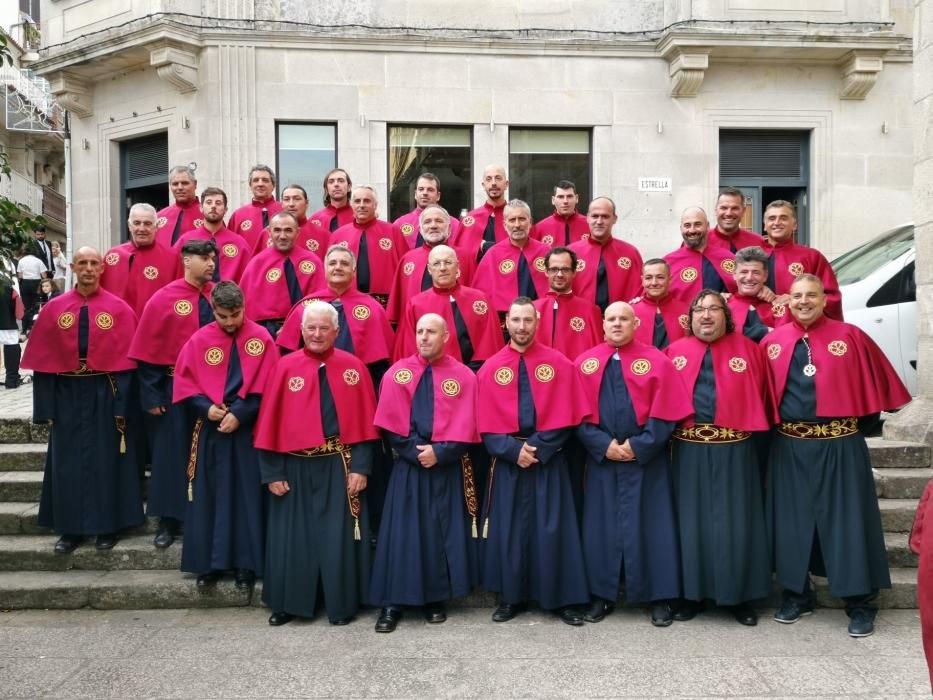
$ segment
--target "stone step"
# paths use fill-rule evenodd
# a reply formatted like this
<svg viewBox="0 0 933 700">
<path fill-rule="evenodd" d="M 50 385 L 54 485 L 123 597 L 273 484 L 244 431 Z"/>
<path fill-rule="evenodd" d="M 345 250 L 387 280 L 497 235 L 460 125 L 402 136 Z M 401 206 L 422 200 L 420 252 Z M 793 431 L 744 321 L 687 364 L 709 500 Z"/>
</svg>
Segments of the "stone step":
<svg viewBox="0 0 933 700">
<path fill-rule="evenodd" d="M 62 571 L 70 569 L 89 570 L 179 570 L 181 554 L 181 542 L 180 537 L 170 548 L 160 549 L 153 546 L 151 537 L 145 535 L 122 538 L 112 550 L 99 551 L 94 548 L 94 537 L 89 537 L 71 554 L 55 554 L 54 545 L 58 538 L 56 535 L 0 535 L 0 571 Z"/>
<path fill-rule="evenodd" d="M 18 534 L 31 535 L 51 534 L 48 529 L 41 527 L 37 524 L 38 508 L 38 503 L 12 502 L 0 502 L 0 535 L 14 535 Z M 158 517 L 147 517 L 145 521 L 141 526 L 124 531 L 125 536 L 155 534 L 158 528 Z"/>
<path fill-rule="evenodd" d="M 0 418 L 0 443 L 4 444 L 27 443 L 48 443 L 49 428 L 47 425 L 34 425 L 28 417 L 15 417 L 5 416 Z"/>
<path fill-rule="evenodd" d="M 933 457 L 930 446 L 922 443 L 917 443 L 887 440 L 877 437 L 866 439 L 869 450 L 872 466 L 876 468 L 894 468 L 931 467 L 933 463 Z"/>
<path fill-rule="evenodd" d="M 909 533 L 912 527 L 919 500 L 915 498 L 907 499 L 897 499 L 879 498 L 879 504 L 884 532 L 898 532 Z"/>
<path fill-rule="evenodd" d="M 874 470 L 876 488 L 876 492 L 879 498 L 888 499 L 919 499 L 927 483 L 933 476 L 933 469 L 927 468 L 884 468 Z"/>
<path fill-rule="evenodd" d="M 44 470 L 48 445 L 36 443 L 12 443 L 10 444 L 0 444 L 0 470 L 13 471 L 40 471 Z"/>
<path fill-rule="evenodd" d="M 889 565 L 893 568 L 916 568 L 918 565 L 918 556 L 911 551 L 908 546 L 908 533 L 894 533 L 886 532 L 884 536 Z"/>
<path fill-rule="evenodd" d="M 7 502 L 36 503 L 40 499 L 43 476 L 43 471 L 0 471 L 0 502 Z"/>
</svg>

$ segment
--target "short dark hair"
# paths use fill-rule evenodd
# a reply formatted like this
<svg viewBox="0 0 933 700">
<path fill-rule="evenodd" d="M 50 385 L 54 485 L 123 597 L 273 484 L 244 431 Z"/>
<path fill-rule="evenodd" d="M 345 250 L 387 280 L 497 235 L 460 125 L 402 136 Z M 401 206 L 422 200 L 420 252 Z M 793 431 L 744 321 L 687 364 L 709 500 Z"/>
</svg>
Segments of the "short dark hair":
<svg viewBox="0 0 933 700">
<path fill-rule="evenodd" d="M 248 183 L 251 182 L 253 173 L 261 171 L 268 173 L 274 186 L 276 182 L 276 177 L 274 172 L 270 166 L 262 164 L 257 164 L 252 166 L 249 172 L 248 177 Z"/>
<path fill-rule="evenodd" d="M 693 336 L 692 323 L 694 315 L 694 308 L 705 298 L 711 296 L 715 296 L 723 307 L 726 321 L 726 326 L 725 330 L 726 334 L 735 332 L 735 324 L 730 307 L 721 293 L 711 289 L 705 288 L 699 292 L 690 304 L 688 324 L 686 331 L 687 336 Z"/>
<path fill-rule="evenodd" d="M 292 183 L 281 189 L 282 196 L 286 190 L 293 189 L 299 190 L 302 194 L 306 201 L 308 200 L 307 192 L 304 187 L 296 183 Z"/>
<path fill-rule="evenodd" d="M 545 267 L 550 267 L 550 260 L 551 256 L 556 255 L 569 254 L 571 258 L 571 267 L 575 272 L 577 266 L 578 258 L 575 252 L 566 246 L 555 246 L 549 250 L 545 257 Z"/>
<path fill-rule="evenodd" d="M 743 263 L 756 262 L 761 263 L 767 272 L 768 264 L 768 255 L 760 246 L 748 246 L 737 251 L 735 255 L 735 260 L 736 266 Z"/>
<path fill-rule="evenodd" d="M 202 204 L 203 204 L 208 196 L 222 196 L 224 204 L 226 207 L 228 204 L 228 199 L 227 195 L 224 190 L 218 187 L 208 187 L 202 191 L 200 200 Z"/>
<path fill-rule="evenodd" d="M 721 189 L 717 197 L 717 203 L 722 196 L 736 197 L 740 197 L 744 205 L 745 194 L 739 189 L 734 187 L 727 187 Z"/>
<path fill-rule="evenodd" d="M 650 265 L 664 265 L 670 274 L 670 266 L 668 262 L 662 258 L 652 258 L 643 262 L 642 270 Z"/>
<path fill-rule="evenodd" d="M 232 310 L 244 307 L 244 296 L 241 288 L 234 282 L 230 280 L 226 280 L 220 282 L 215 285 L 211 293 L 212 301 L 214 308 L 220 308 Z"/>
<path fill-rule="evenodd" d="M 558 189 L 569 190 L 573 190 L 576 194 L 576 185 L 571 181 L 564 179 L 557 182 L 554 186 L 554 193 L 555 195 Z"/>
<path fill-rule="evenodd" d="M 352 192 L 352 181 L 348 172 L 342 168 L 337 167 L 332 169 L 327 173 L 325 175 L 322 181 L 323 193 L 323 202 L 325 206 L 330 205 L 330 196 L 327 190 L 327 181 L 331 175 L 340 172 L 344 174 L 347 180 L 348 187 Z"/>
<path fill-rule="evenodd" d="M 296 216 L 290 212 L 283 210 L 278 212 L 277 212 L 270 218 L 269 222 L 270 226 L 272 221 L 277 218 L 288 217 L 294 221 L 296 228 L 300 226 Z"/>
<path fill-rule="evenodd" d="M 216 256 L 218 252 L 217 246 L 212 240 L 196 239 L 191 239 L 186 241 L 181 248 L 181 256 L 192 255 L 207 256 L 212 253 Z"/>
<path fill-rule="evenodd" d="M 416 179 L 416 186 L 418 180 L 422 179 L 426 179 L 434 182 L 438 190 L 440 191 L 440 181 L 437 175 L 430 172 L 422 172 Z"/>
<path fill-rule="evenodd" d="M 521 306 L 528 305 L 532 306 L 534 309 L 534 301 L 530 298 L 526 296 L 517 296 L 509 305 L 509 307 L 517 305 Z"/>
</svg>

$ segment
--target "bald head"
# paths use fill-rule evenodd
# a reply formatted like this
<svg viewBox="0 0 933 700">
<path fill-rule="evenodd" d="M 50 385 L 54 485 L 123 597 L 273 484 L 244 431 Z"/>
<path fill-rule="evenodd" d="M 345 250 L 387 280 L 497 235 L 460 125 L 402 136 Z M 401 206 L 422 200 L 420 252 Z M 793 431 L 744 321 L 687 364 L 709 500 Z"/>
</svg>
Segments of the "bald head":
<svg viewBox="0 0 933 700">
<path fill-rule="evenodd" d="M 76 250 L 70 266 L 76 278 L 76 290 L 85 296 L 96 291 L 99 287 L 100 278 L 104 268 L 102 259 L 98 250 L 89 246 L 82 246 Z"/>
<path fill-rule="evenodd" d="M 444 245 L 436 245 L 428 254 L 428 271 L 434 287 L 440 289 L 448 289 L 456 286 L 459 276 L 459 264 L 456 252 L 451 247 Z"/>
<path fill-rule="evenodd" d="M 705 249 L 707 243 L 709 224 L 706 212 L 701 207 L 691 207 L 684 210 L 681 216 L 681 222 L 680 227 L 683 240 L 686 247 L 696 251 L 701 252 Z"/>
<path fill-rule="evenodd" d="M 433 362 L 441 358 L 444 354 L 444 348 L 449 339 L 449 330 L 446 322 L 439 314 L 430 313 L 422 316 L 418 321 L 416 327 L 416 340 L 419 354 L 426 362 Z"/>
<path fill-rule="evenodd" d="M 509 183 L 505 168 L 497 164 L 490 164 L 484 170 L 481 185 L 486 193 L 488 201 L 496 206 L 500 206 L 506 203 L 505 196 Z"/>
<path fill-rule="evenodd" d="M 99 260 L 101 259 L 101 255 L 98 250 L 90 246 L 82 246 L 76 250 L 71 261 L 74 262 L 78 260 L 79 256 L 91 256 L 95 257 Z"/>
<path fill-rule="evenodd" d="M 603 325 L 605 341 L 613 346 L 618 347 L 626 345 L 632 341 L 638 324 L 633 309 L 628 303 L 619 301 L 610 304 L 605 311 Z"/>
</svg>

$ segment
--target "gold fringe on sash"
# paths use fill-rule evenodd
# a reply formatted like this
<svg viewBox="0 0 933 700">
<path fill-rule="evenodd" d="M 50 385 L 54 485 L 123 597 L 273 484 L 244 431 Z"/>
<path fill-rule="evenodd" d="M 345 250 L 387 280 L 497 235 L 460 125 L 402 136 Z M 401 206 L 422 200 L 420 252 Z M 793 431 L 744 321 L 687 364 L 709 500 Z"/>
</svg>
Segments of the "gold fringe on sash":
<svg viewBox="0 0 933 700">
<path fill-rule="evenodd" d="M 189 503 L 193 501 L 193 482 L 196 472 L 196 466 L 200 435 L 202 429 L 204 424 L 204 420 L 198 417 L 193 429 L 191 444 L 186 472 L 188 481 L 187 494 Z"/>
<path fill-rule="evenodd" d="M 472 520 L 472 538 L 478 538 L 477 522 L 478 508 L 474 478 L 474 472 L 471 458 L 468 454 L 464 454 L 461 458 L 462 473 L 464 494 L 466 509 Z"/>
</svg>

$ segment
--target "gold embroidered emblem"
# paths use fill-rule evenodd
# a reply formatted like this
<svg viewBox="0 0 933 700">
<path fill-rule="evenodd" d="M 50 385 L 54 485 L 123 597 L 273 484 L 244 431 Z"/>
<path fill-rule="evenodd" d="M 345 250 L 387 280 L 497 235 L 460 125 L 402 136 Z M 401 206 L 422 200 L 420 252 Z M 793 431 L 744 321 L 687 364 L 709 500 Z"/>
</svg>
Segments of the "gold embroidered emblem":
<svg viewBox="0 0 933 700">
<path fill-rule="evenodd" d="M 679 371 L 684 369 L 688 363 L 687 357 L 680 355 L 673 358 L 672 363 L 675 369 Z"/>
<path fill-rule="evenodd" d="M 339 241 L 338 244 L 339 245 L 345 248 L 349 248 L 349 242 L 345 240 L 341 241 Z"/>
<path fill-rule="evenodd" d="M 222 251 L 224 255 L 230 258 L 235 258 L 238 253 L 238 248 L 234 243 L 229 243 L 222 246 Z"/>
<path fill-rule="evenodd" d="M 632 362 L 630 369 L 636 375 L 643 375 L 647 374 L 651 370 L 651 366 L 650 362 L 646 359 L 638 359 Z"/>
<path fill-rule="evenodd" d="M 773 304 L 771 308 L 771 313 L 774 318 L 781 318 L 785 316 L 787 306 L 783 305 Z"/>
<path fill-rule="evenodd" d="M 580 272 L 584 270 L 586 266 L 586 261 L 582 259 L 578 259 L 576 266 L 576 272 Z"/>
<path fill-rule="evenodd" d="M 719 264 L 723 270 L 729 274 L 734 274 L 736 269 L 736 265 L 734 259 L 729 258 L 724 260 Z"/>
<path fill-rule="evenodd" d="M 415 269 L 415 263 L 410 261 L 403 266 L 403 273 L 407 276 L 411 276 Z"/>
<path fill-rule="evenodd" d="M 320 227 L 322 226 L 322 222 L 318 219 L 311 219 L 311 224 Z"/>
<path fill-rule="evenodd" d="M 301 302 L 303 306 L 304 307 L 305 307 L 316 301 L 317 301 L 321 300 L 318 298 L 307 298 L 309 299 L 305 299 Z"/>
<path fill-rule="evenodd" d="M 316 266 L 311 260 L 305 260 L 300 262 L 299 266 L 299 270 L 304 274 L 309 275 L 313 274 L 316 270 Z"/>
<path fill-rule="evenodd" d="M 224 357 L 223 351 L 218 347 L 215 346 L 208 349 L 205 353 L 204 359 L 207 364 L 213 366 L 219 365 L 223 361 Z"/>
<path fill-rule="evenodd" d="M 460 392 L 461 388 L 459 382 L 453 379 L 448 379 L 443 381 L 441 387 L 444 394 L 451 397 L 457 396 Z"/>
<path fill-rule="evenodd" d="M 203 227 L 204 221 L 203 219 L 199 218 L 195 219 L 193 223 L 196 228 L 200 228 Z"/>
<path fill-rule="evenodd" d="M 174 311 L 177 315 L 182 316 L 186 316 L 190 314 L 193 310 L 193 304 L 187 300 L 182 299 L 177 301 L 174 305 Z"/>
<path fill-rule="evenodd" d="M 499 270 L 501 274 L 508 274 L 512 272 L 515 268 L 515 263 L 511 260 L 507 259 L 502 261 L 499 265 Z"/>
<path fill-rule="evenodd" d="M 143 276 L 150 280 L 155 280 L 159 275 L 159 271 L 156 267 L 152 266 L 148 266 L 144 268 L 143 272 Z"/>
<path fill-rule="evenodd" d="M 782 349 L 781 344 L 773 343 L 768 345 L 766 350 L 768 358 L 773 361 L 777 359 L 781 353 Z"/>
<path fill-rule="evenodd" d="M 686 283 L 690 283 L 696 280 L 698 276 L 697 270 L 692 267 L 687 267 L 680 271 L 680 279 Z"/>
<path fill-rule="evenodd" d="M 70 312 L 65 312 L 58 317 L 57 324 L 61 330 L 67 330 L 71 328 L 74 324 L 76 319 L 74 314 Z"/>
<path fill-rule="evenodd" d="M 585 320 L 581 317 L 575 316 L 570 319 L 569 324 L 571 329 L 576 332 L 581 332 L 586 328 Z"/>
<path fill-rule="evenodd" d="M 685 331 L 689 326 L 689 316 L 686 314 L 682 314 L 677 317 L 679 324 Z"/>
<path fill-rule="evenodd" d="M 158 217 L 156 224 L 157 228 L 161 229 L 162 227 L 166 226 L 166 225 L 168 221 L 167 217 Z"/>
<path fill-rule="evenodd" d="M 543 383 L 551 382 L 555 375 L 555 369 L 550 365 L 545 363 L 537 366 L 535 369 L 535 375 L 538 380 Z"/>
<path fill-rule="evenodd" d="M 362 321 L 367 319 L 370 317 L 371 313 L 370 309 L 364 305 L 358 305 L 353 308 L 352 312 L 355 319 Z"/>
<path fill-rule="evenodd" d="M 342 375 L 344 380 L 347 385 L 352 386 L 356 385 L 360 380 L 360 375 L 356 370 L 352 369 L 346 369 Z"/>
<path fill-rule="evenodd" d="M 746 360 L 740 357 L 732 357 L 729 361 L 729 366 L 732 371 L 739 373 L 746 371 L 747 367 L 747 363 Z"/>
<path fill-rule="evenodd" d="M 632 262 L 630 258 L 624 256 L 617 259 L 617 265 L 621 268 L 627 270 L 631 268 Z"/>
<path fill-rule="evenodd" d="M 289 390 L 293 392 L 297 392 L 301 390 L 304 386 L 305 382 L 303 378 L 299 376 L 294 376 L 289 379 L 287 385 Z"/>
<path fill-rule="evenodd" d="M 600 366 L 600 362 L 598 358 L 588 358 L 582 362 L 581 367 L 581 371 L 585 374 L 589 375 L 594 373 L 598 370 Z"/>
<path fill-rule="evenodd" d="M 114 324 L 113 318 L 110 314 L 105 312 L 101 312 L 96 315 L 95 320 L 96 325 L 102 330 L 108 330 L 112 328 Z"/>
<path fill-rule="evenodd" d="M 548 234 L 544 236 L 541 238 L 542 243 L 549 245 L 553 245 L 554 241 L 554 239 L 552 235 Z"/>
<path fill-rule="evenodd" d="M 320 246 L 319 242 L 316 239 L 310 238 L 306 241 L 306 247 L 309 251 L 314 252 L 318 251 Z"/>
<path fill-rule="evenodd" d="M 106 255 L 105 260 L 106 264 L 110 266 L 114 266 L 119 262 L 120 258 L 119 254 L 115 252 L 111 252 Z"/>
<path fill-rule="evenodd" d="M 281 278 L 283 273 L 281 269 L 273 267 L 268 270 L 265 276 L 266 281 L 270 283 L 275 283 Z"/>
<path fill-rule="evenodd" d="M 478 315 L 485 315 L 488 310 L 488 305 L 485 301 L 481 300 L 473 301 L 472 307 L 473 311 Z"/>
<path fill-rule="evenodd" d="M 413 377 L 413 373 L 408 369 L 403 368 L 396 371 L 393 376 L 394 381 L 398 384 L 402 385 L 407 384 L 411 381 Z"/>
<path fill-rule="evenodd" d="M 413 233 L 414 229 L 413 225 L 409 223 L 401 225 L 400 229 L 403 235 L 407 237 Z"/>
<path fill-rule="evenodd" d="M 792 262 L 788 267 L 788 272 L 796 278 L 805 272 L 804 266 L 798 262 Z"/>
<path fill-rule="evenodd" d="M 465 216 L 462 221 L 462 226 L 467 227 L 473 226 L 475 222 L 475 218 L 472 216 Z"/>
<path fill-rule="evenodd" d="M 835 340 L 830 342 L 828 346 L 828 350 L 832 355 L 837 356 L 843 356 L 847 351 L 847 345 L 844 341 L 840 340 Z"/>
<path fill-rule="evenodd" d="M 256 357 L 263 354 L 265 350 L 265 344 L 260 338 L 250 338 L 245 344 L 245 349 L 248 355 Z"/>
<path fill-rule="evenodd" d="M 590 234 L 589 233 L 585 233 L 581 235 L 581 240 L 587 240 L 590 238 Z"/>
<path fill-rule="evenodd" d="M 494 378 L 497 383 L 503 386 L 510 384 L 514 378 L 514 373 L 509 367 L 500 367 L 495 373 Z"/>
<path fill-rule="evenodd" d="M 241 231 L 247 231 L 251 229 L 252 225 L 252 221 L 248 219 L 241 222 L 240 227 Z"/>
<path fill-rule="evenodd" d="M 533 264 L 536 269 L 541 272 L 545 272 L 546 267 L 545 264 L 545 260 L 542 256 L 534 259 Z"/>
<path fill-rule="evenodd" d="M 393 243 L 391 239 L 384 237 L 379 239 L 379 247 L 386 251 L 391 250 L 393 246 Z"/>
</svg>

